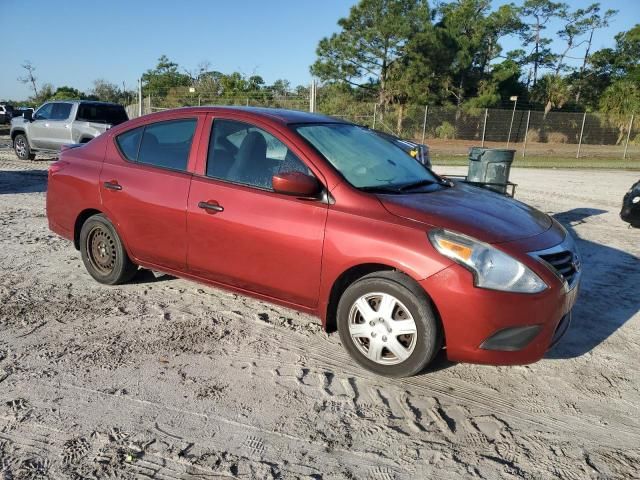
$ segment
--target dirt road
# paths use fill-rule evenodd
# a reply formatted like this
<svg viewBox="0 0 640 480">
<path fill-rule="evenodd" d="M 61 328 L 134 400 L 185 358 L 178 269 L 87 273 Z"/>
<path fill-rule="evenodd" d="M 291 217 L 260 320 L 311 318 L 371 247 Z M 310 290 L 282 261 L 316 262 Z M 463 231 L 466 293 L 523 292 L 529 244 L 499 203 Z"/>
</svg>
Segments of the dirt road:
<svg viewBox="0 0 640 480">
<path fill-rule="evenodd" d="M 178 279 L 142 272 L 133 284 L 109 288 L 90 280 L 73 245 L 48 232 L 44 207 L 47 162 L 21 162 L 0 151 L 0 479 L 119 478 L 199 479 L 224 477 L 329 479 L 472 478 L 640 478 L 640 377 L 638 366 L 640 339 L 640 231 L 627 229 L 618 219 L 620 199 L 639 173 L 535 170 L 514 170 L 519 198 L 554 215 L 578 235 L 586 272 L 572 327 L 565 340 L 536 365 L 518 367 L 497 367 L 451 364 L 440 358 L 432 369 L 421 376 L 402 380 L 381 379 L 355 366 L 340 346 L 337 334 L 325 335 L 315 318 L 241 296 Z"/>
</svg>

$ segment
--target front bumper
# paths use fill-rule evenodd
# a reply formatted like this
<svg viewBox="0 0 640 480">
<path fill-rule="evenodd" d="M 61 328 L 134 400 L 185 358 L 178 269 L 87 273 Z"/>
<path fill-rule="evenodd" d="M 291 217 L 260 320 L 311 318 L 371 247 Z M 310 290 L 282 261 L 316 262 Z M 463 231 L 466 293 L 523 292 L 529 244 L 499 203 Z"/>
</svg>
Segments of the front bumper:
<svg viewBox="0 0 640 480">
<path fill-rule="evenodd" d="M 579 288 L 579 280 L 569 289 L 550 272 L 543 277 L 549 288 L 537 294 L 522 294 L 489 290 L 474 287 L 472 274 L 460 265 L 455 264 L 420 283 L 432 299 L 440 315 L 444 330 L 447 357 L 452 361 L 501 365 L 512 365 L 533 363 L 541 359 L 549 348 L 567 331 L 571 310 L 576 300 Z"/>
</svg>

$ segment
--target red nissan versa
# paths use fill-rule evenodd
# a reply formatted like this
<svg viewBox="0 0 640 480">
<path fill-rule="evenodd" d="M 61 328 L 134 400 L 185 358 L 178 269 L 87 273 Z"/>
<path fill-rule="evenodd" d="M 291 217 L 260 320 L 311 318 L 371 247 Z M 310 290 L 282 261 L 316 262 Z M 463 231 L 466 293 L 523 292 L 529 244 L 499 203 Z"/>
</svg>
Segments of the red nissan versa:
<svg viewBox="0 0 640 480">
<path fill-rule="evenodd" d="M 394 144 L 357 125 L 320 115 L 275 109 L 206 107 L 178 109 L 137 118 L 115 127 L 85 145 L 64 150 L 49 171 L 47 210 L 50 229 L 74 242 L 90 275 L 99 282 L 111 285 L 129 281 L 141 266 L 248 294 L 320 316 L 326 329 L 338 328 L 343 345 L 359 364 L 383 376 L 408 376 L 420 372 L 443 346 L 450 360 L 494 364 L 522 364 L 537 361 L 566 331 L 578 290 L 580 262 L 572 237 L 553 218 L 519 202 L 478 188 L 440 178 Z"/>
</svg>

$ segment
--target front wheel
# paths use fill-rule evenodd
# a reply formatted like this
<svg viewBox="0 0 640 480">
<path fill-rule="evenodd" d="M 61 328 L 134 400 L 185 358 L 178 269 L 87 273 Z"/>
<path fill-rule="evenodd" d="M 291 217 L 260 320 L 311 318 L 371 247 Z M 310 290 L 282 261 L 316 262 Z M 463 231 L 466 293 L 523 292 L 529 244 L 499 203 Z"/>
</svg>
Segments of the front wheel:
<svg viewBox="0 0 640 480">
<path fill-rule="evenodd" d="M 429 364 L 440 348 L 442 341 L 442 332 L 429 300 L 423 290 L 411 279 L 402 273 L 393 271 L 384 271 L 370 274 L 350 285 L 343 294 L 339 302 L 337 316 L 339 333 L 343 346 L 360 365 L 378 374 L 393 377 L 404 377 L 417 374 Z"/>
<path fill-rule="evenodd" d="M 35 159 L 35 154 L 31 152 L 31 150 L 27 139 L 25 135 L 20 134 L 15 137 L 14 142 L 14 150 L 18 158 L 22 160 L 31 160 Z"/>
<path fill-rule="evenodd" d="M 138 268 L 129 258 L 122 242 L 111 222 L 103 214 L 98 214 L 89 218 L 83 225 L 80 232 L 80 249 L 83 262 L 88 272 L 94 279 L 103 284 L 114 285 L 124 283 L 132 279 Z"/>
</svg>

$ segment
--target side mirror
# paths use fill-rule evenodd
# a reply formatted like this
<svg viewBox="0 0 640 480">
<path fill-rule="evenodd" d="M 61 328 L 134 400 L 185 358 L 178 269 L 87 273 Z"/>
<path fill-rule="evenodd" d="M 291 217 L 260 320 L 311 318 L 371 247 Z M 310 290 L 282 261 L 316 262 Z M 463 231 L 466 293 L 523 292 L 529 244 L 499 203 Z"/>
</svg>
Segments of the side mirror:
<svg viewBox="0 0 640 480">
<path fill-rule="evenodd" d="M 33 112 L 30 110 L 25 110 L 23 113 L 23 118 L 27 121 L 32 121 L 33 119 Z"/>
<path fill-rule="evenodd" d="M 282 172 L 277 174 L 272 177 L 272 185 L 275 192 L 288 195 L 311 198 L 318 196 L 321 190 L 321 185 L 315 177 L 299 172 L 291 171 L 293 172 Z"/>
</svg>

